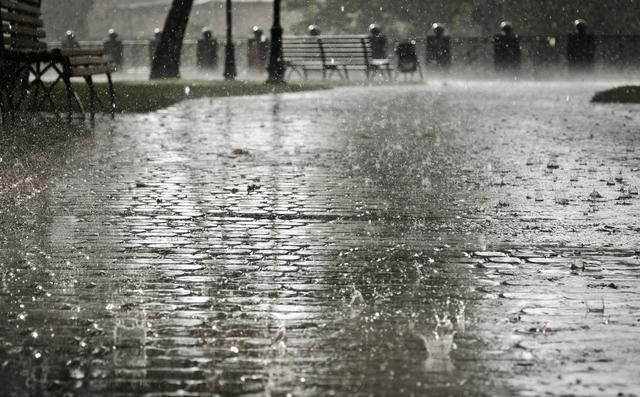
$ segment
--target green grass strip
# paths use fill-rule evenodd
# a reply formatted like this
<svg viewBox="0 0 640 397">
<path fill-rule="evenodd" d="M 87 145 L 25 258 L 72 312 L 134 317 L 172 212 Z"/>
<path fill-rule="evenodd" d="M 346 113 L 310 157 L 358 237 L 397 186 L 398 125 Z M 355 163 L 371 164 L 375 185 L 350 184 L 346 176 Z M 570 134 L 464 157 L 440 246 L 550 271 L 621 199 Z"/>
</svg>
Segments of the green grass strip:
<svg viewBox="0 0 640 397">
<path fill-rule="evenodd" d="M 597 103 L 640 103 L 640 86 L 623 86 L 607 90 L 596 93 L 594 97 L 592 98 L 592 102 Z"/>
<path fill-rule="evenodd" d="M 144 81 L 118 82 L 114 83 L 116 108 L 117 112 L 130 113 L 144 113 L 163 109 L 188 99 L 274 94 L 289 93 L 331 89 L 332 85 L 315 82 L 293 83 L 282 85 L 268 85 L 262 82 L 246 81 L 209 81 L 187 80 L 155 80 L 151 81 Z M 97 83 L 96 87 L 102 102 L 98 112 L 109 112 L 107 89 L 107 83 Z M 78 92 L 84 105 L 88 107 L 88 90 L 85 84 L 77 83 L 73 85 Z M 57 90 L 56 95 L 56 103 L 65 103 L 60 101 L 64 96 L 63 90 Z"/>
<path fill-rule="evenodd" d="M 72 138 L 88 133 L 91 129 L 84 123 L 69 123 L 61 121 L 39 119 L 29 122 L 22 122 L 8 123 L 0 125 L 0 161 L 5 161 L 23 157 L 53 146 Z"/>
</svg>

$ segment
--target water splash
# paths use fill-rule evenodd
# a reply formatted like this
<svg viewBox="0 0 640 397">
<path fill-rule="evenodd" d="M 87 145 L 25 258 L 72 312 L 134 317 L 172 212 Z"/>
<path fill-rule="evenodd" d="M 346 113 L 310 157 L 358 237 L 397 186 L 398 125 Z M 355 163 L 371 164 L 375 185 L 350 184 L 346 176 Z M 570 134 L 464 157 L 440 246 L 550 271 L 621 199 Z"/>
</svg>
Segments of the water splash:
<svg viewBox="0 0 640 397">
<path fill-rule="evenodd" d="M 272 348 L 277 356 L 285 356 L 287 349 L 287 341 L 288 339 L 287 334 L 287 330 L 285 325 L 281 325 L 278 329 L 275 335 L 272 339 Z"/>
<path fill-rule="evenodd" d="M 364 306 L 366 303 L 362 294 L 358 289 L 354 287 L 353 289 L 353 293 L 349 304 L 350 307 L 355 307 Z"/>
<path fill-rule="evenodd" d="M 465 334 L 466 328 L 465 312 L 466 308 L 464 303 L 459 303 L 456 314 L 453 317 L 453 322 L 449 314 L 434 314 L 435 326 L 431 332 L 425 335 L 414 330 L 414 334 L 421 340 L 427 353 L 427 357 L 423 364 L 423 369 L 427 372 L 450 372 L 454 370 L 455 366 L 451 358 L 451 354 L 457 347 L 455 343 L 455 339 L 457 335 Z"/>
</svg>

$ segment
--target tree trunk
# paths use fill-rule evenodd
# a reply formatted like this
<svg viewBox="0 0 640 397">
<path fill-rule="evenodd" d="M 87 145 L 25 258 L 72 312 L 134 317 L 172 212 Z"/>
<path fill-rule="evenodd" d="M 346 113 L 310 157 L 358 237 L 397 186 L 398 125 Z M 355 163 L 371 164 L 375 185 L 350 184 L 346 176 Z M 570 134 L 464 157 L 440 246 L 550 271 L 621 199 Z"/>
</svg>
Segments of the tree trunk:
<svg viewBox="0 0 640 397">
<path fill-rule="evenodd" d="M 180 62 L 182 46 L 190 14 L 194 0 L 173 0 L 164 27 L 152 64 L 150 79 L 175 78 L 180 78 Z"/>
</svg>

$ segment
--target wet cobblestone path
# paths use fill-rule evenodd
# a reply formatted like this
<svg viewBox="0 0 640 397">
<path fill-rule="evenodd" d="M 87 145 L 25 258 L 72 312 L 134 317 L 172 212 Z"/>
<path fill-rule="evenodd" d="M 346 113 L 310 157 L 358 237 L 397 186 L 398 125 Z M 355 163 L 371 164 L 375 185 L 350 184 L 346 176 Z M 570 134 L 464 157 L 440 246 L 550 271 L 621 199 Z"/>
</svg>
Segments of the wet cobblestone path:
<svg viewBox="0 0 640 397">
<path fill-rule="evenodd" d="M 591 105 L 588 101 L 595 86 L 526 84 L 512 85 L 476 83 L 465 85 L 338 89 L 330 92 L 187 102 L 152 115 L 124 116 L 112 124 L 101 123 L 93 135 L 27 161 L 0 163 L 0 233 L 0 388 L 2 396 L 441 396 L 640 395 L 640 269 L 639 250 L 640 122 L 636 107 Z"/>
</svg>

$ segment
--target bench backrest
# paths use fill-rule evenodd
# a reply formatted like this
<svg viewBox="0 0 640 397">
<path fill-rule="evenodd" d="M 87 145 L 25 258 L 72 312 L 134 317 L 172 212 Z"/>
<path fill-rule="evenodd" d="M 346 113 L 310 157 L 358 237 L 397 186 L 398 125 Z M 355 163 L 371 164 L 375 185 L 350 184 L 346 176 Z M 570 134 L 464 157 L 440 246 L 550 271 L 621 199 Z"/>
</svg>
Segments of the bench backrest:
<svg viewBox="0 0 640 397">
<path fill-rule="evenodd" d="M 341 36 L 285 36 L 283 39 L 283 46 L 285 61 L 296 64 L 313 63 L 321 63 L 324 65 L 343 65 L 347 66 L 352 65 L 356 66 L 368 65 L 373 57 L 373 52 L 369 36 L 357 35 L 345 35 Z"/>
<path fill-rule="evenodd" d="M 368 65 L 373 57 L 373 53 L 369 36 L 325 36 L 321 37 L 326 63 L 329 65 L 333 64 L 350 66 L 351 65 L 355 66 Z"/>
<path fill-rule="evenodd" d="M 321 43 L 318 39 L 318 37 L 310 36 L 285 36 L 283 39 L 283 48 L 285 60 L 290 63 L 295 64 L 322 63 L 324 57 Z"/>
<path fill-rule="evenodd" d="M 40 0 L 0 0 L 0 4 L 1 42 L 0 51 L 11 50 L 27 51 L 40 50 L 46 48 L 46 44 L 39 39 L 46 37 L 42 28 L 43 24 L 41 16 Z"/>
</svg>

